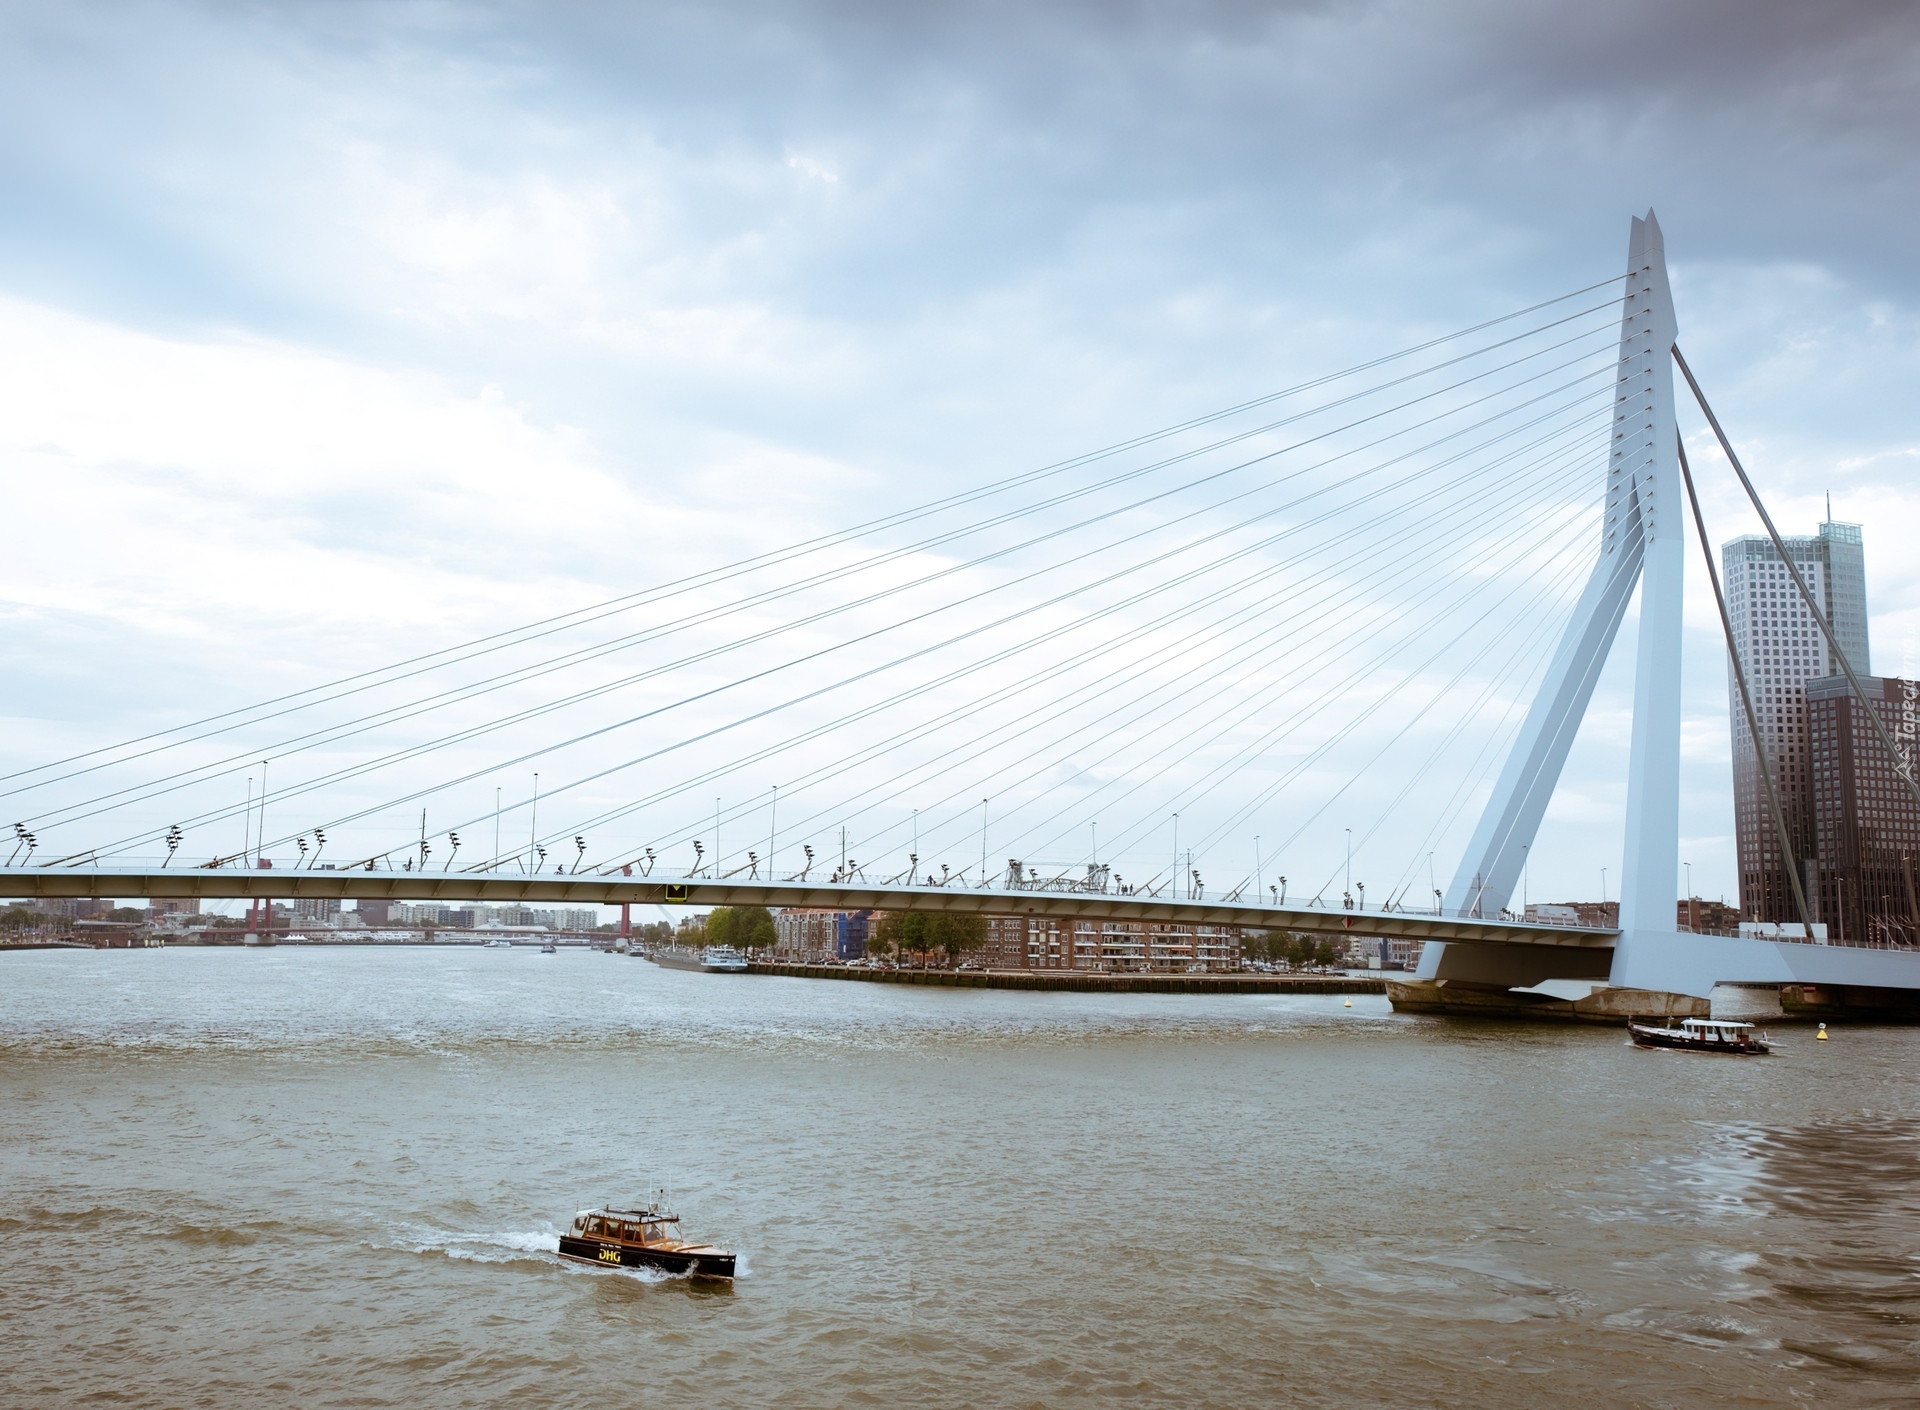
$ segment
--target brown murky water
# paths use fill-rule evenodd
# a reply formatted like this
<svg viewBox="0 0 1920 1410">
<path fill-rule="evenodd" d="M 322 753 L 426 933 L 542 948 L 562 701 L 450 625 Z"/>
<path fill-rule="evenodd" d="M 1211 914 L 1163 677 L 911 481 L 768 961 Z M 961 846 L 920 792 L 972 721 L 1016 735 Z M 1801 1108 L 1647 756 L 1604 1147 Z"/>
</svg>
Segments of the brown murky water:
<svg viewBox="0 0 1920 1410">
<path fill-rule="evenodd" d="M 0 1403 L 153 1406 L 1055 1405 L 1110 1400 L 1190 1406 L 1912 1405 L 1920 1379 L 1920 1032 L 1781 1030 L 1781 1057 L 1759 1061 L 1636 1052 L 1616 1030 L 1486 1027 L 1390 1015 L 1383 1000 L 1028 995 L 685 974 L 584 952 L 281 949 L 0 955 Z M 669 1178 L 692 1232 L 738 1248 L 746 1271 L 731 1290 L 559 1264 L 554 1238 L 576 1207 L 637 1193 Z"/>
</svg>

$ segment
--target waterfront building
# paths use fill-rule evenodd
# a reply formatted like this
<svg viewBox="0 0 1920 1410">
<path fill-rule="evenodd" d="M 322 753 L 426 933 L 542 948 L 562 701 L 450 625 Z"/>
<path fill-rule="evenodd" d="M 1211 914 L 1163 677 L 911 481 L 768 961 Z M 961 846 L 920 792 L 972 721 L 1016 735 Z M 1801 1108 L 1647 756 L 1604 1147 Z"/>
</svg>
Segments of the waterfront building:
<svg viewBox="0 0 1920 1410">
<path fill-rule="evenodd" d="M 1424 946 L 1424 940 L 1395 937 L 1386 937 L 1384 941 L 1385 954 L 1383 963 L 1385 967 L 1406 970 L 1416 969 Z"/>
<path fill-rule="evenodd" d="M 1181 971 L 1198 964 L 1212 970 L 1238 969 L 1241 956 L 1240 928 L 1106 920 L 1004 915 L 990 917 L 988 936 L 979 959 L 988 969 L 1051 969 L 1121 971 Z"/>
<path fill-rule="evenodd" d="M 864 958 L 871 926 L 877 922 L 881 914 L 864 910 L 842 910 L 790 907 L 774 914 L 776 937 L 772 957 L 785 962 L 813 963 Z"/>
<path fill-rule="evenodd" d="M 333 926 L 338 924 L 342 902 L 337 898 L 312 897 L 296 899 L 293 908 L 293 919 L 297 923 Z"/>
<path fill-rule="evenodd" d="M 449 905 L 438 903 L 391 903 L 388 919 L 399 924 L 414 926 L 464 926 L 473 924 L 472 910 L 465 908 L 457 910 Z"/>
<path fill-rule="evenodd" d="M 1562 925 L 1600 929 L 1615 929 L 1619 922 L 1619 901 L 1535 903 L 1526 906 L 1522 919 L 1530 923 Z M 1679 931 L 1701 934 L 1735 934 L 1739 921 L 1739 909 L 1722 901 L 1709 901 L 1695 897 L 1676 902 L 1676 927 Z"/>
<path fill-rule="evenodd" d="M 45 898 L 21 903 L 46 915 L 66 919 L 95 919 L 107 917 L 113 908 L 112 900 L 96 898 Z"/>
<path fill-rule="evenodd" d="M 1028 969 L 1028 927 L 1026 919 L 1018 916 L 997 915 L 989 917 L 987 936 L 979 956 L 981 963 L 989 970 Z"/>
<path fill-rule="evenodd" d="M 1814 916 L 1837 944 L 1920 943 L 1920 895 L 1916 895 L 1915 866 L 1920 860 L 1920 810 L 1844 676 L 1811 682 L 1807 688 L 1810 758 L 1809 781 L 1816 875 L 1808 900 Z M 1866 707 L 1876 712 L 1912 770 L 1920 727 L 1920 681 L 1862 676 Z"/>
<path fill-rule="evenodd" d="M 1723 901 L 1709 901 L 1696 897 L 1677 902 L 1677 929 L 1683 933 L 1729 935 L 1737 934 L 1740 921 L 1739 908 Z"/>
<path fill-rule="evenodd" d="M 1534 903 L 1526 906 L 1523 918 L 1528 922 L 1542 924 L 1554 924 L 1611 930 L 1618 927 L 1619 901 L 1576 901 L 1563 903 Z"/>
<path fill-rule="evenodd" d="M 483 927 L 519 930 L 540 928 L 570 932 L 588 932 L 600 925 L 600 911 L 596 908 L 540 909 L 517 905 L 502 905 L 384 902 L 359 902 L 361 918 L 369 924 L 393 923 L 398 925 L 448 927 L 464 929 Z"/>
<path fill-rule="evenodd" d="M 1807 715 L 1807 685 L 1842 675 L 1842 668 L 1769 538 L 1747 535 L 1723 544 L 1723 572 L 1736 654 L 1752 690 L 1760 734 L 1758 745 L 1749 729 L 1730 663 L 1729 688 L 1741 909 L 1748 921 L 1799 922 L 1786 866 L 1797 866 L 1810 900 L 1819 887 Z M 1870 670 L 1863 541 L 1860 526 L 1828 521 L 1813 536 L 1784 539 L 1787 552 L 1853 671 L 1864 677 Z M 1761 748 L 1771 763 L 1791 855 L 1784 855 L 1758 774 Z"/>
</svg>

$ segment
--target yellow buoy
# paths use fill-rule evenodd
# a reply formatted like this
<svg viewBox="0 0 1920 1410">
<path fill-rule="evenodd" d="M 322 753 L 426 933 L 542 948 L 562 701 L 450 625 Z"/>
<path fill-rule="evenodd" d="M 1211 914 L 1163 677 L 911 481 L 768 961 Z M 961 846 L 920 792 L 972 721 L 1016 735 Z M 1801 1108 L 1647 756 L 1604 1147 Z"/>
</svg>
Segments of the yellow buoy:
<svg viewBox="0 0 1920 1410">
<path fill-rule="evenodd" d="M 1344 1007 L 1348 1008 L 1352 1008 L 1352 1003 L 1350 998 L 1344 1001 Z"/>
<path fill-rule="evenodd" d="M 1825 1023 L 1823 1021 L 1819 1026 L 1816 1036 L 1818 1040 L 1825 1041 L 1829 1039 Z"/>
</svg>

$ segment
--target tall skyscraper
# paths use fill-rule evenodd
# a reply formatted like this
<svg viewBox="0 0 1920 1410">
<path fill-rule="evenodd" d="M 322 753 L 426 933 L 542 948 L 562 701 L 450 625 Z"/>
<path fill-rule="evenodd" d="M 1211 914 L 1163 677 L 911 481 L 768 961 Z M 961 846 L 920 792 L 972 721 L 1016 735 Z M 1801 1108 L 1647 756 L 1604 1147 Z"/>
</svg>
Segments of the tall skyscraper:
<svg viewBox="0 0 1920 1410">
<path fill-rule="evenodd" d="M 1723 545 L 1723 568 L 1737 655 L 1751 687 L 1764 751 L 1771 762 L 1792 856 L 1785 855 L 1759 779 L 1760 756 L 1742 710 L 1731 665 L 1729 679 L 1741 908 L 1745 920 L 1794 923 L 1800 920 L 1786 868 L 1797 866 L 1811 907 L 1820 891 L 1807 702 L 1808 683 L 1842 675 L 1842 669 L 1769 539 L 1748 535 Z M 1854 672 L 1863 678 L 1871 672 L 1861 527 L 1828 521 L 1815 536 L 1784 539 L 1786 549 Z"/>
</svg>

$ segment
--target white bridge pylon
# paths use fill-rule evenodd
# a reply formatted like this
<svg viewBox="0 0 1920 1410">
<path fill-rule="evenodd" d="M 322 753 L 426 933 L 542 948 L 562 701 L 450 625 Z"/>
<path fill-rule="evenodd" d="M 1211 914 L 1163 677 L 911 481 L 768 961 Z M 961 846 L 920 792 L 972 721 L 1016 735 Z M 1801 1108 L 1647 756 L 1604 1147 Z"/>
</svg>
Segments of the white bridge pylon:
<svg viewBox="0 0 1920 1410">
<path fill-rule="evenodd" d="M 1659 226 L 1652 210 L 1631 224 L 1603 521 L 1597 561 L 1446 896 L 1444 909 L 1465 915 L 1496 917 L 1507 907 L 1636 585 L 1643 585 L 1629 771 L 1620 932 L 1676 937 L 1681 640 L 1685 524 L 1677 460 L 1671 356 L 1677 330 Z M 1423 953 L 1420 978 L 1486 978 L 1491 955 L 1448 955 L 1445 944 L 1429 943 Z M 1532 964 L 1513 978 L 1521 984 L 1556 976 Z"/>
</svg>

